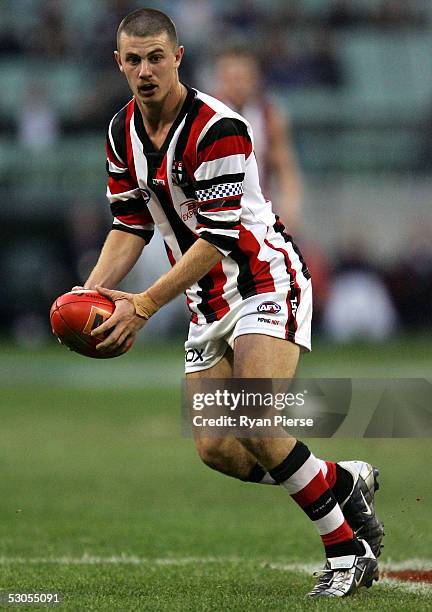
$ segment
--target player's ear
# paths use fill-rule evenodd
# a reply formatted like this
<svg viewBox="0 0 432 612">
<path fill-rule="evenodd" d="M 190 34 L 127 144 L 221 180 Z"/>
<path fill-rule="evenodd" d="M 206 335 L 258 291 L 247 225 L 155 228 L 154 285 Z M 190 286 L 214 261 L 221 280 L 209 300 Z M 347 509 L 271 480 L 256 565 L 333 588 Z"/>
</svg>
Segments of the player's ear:
<svg viewBox="0 0 432 612">
<path fill-rule="evenodd" d="M 124 71 L 121 60 L 121 57 L 119 51 L 115 50 L 114 53 L 114 55 L 115 59 L 120 71 L 123 73 Z"/>
<path fill-rule="evenodd" d="M 180 65 L 184 54 L 184 47 L 182 46 L 180 46 L 176 49 L 175 54 L 175 67 L 178 68 L 179 68 Z"/>
</svg>

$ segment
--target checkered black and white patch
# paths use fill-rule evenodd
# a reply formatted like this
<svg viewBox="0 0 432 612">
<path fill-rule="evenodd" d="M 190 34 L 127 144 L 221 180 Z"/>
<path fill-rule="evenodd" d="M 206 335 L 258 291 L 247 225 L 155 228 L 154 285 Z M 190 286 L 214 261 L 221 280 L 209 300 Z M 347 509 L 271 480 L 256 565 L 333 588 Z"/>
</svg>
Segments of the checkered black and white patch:
<svg viewBox="0 0 432 612">
<path fill-rule="evenodd" d="M 236 183 L 227 183 L 216 185 L 208 189 L 197 190 L 196 195 L 197 201 L 202 202 L 204 201 L 220 199 L 232 196 L 239 196 L 243 195 L 243 182 L 238 182 Z"/>
</svg>

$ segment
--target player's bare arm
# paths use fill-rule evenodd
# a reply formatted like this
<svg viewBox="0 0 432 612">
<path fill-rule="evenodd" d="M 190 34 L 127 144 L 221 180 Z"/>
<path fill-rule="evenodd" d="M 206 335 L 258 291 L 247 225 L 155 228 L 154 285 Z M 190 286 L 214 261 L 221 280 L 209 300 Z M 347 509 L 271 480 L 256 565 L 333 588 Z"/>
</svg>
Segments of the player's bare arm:
<svg viewBox="0 0 432 612">
<path fill-rule="evenodd" d="M 146 243 L 144 239 L 136 235 L 122 231 L 112 230 L 109 233 L 99 256 L 98 261 L 84 285 L 85 289 L 94 289 L 98 284 L 108 288 L 115 288 L 125 277 L 132 269 L 140 256 Z"/>
<path fill-rule="evenodd" d="M 202 239 L 198 239 L 194 245 L 186 252 L 176 265 L 153 284 L 148 290 L 141 294 L 135 294 L 111 290 L 97 286 L 98 291 L 115 302 L 116 308 L 115 312 L 104 324 L 93 330 L 92 335 L 97 336 L 111 331 L 110 335 L 96 348 L 102 351 L 115 351 L 131 336 L 136 334 L 145 324 L 153 313 L 179 295 L 209 272 L 224 256 L 217 248 Z M 144 303 L 146 316 L 141 316 L 137 314 Z"/>
<path fill-rule="evenodd" d="M 269 140 L 270 145 L 269 152 L 272 166 L 275 172 L 278 184 L 280 203 L 280 215 L 285 225 L 291 229 L 296 227 L 299 221 L 300 209 L 303 188 L 301 176 L 298 167 L 290 137 L 289 123 L 277 108 L 271 107 L 268 120 Z"/>
</svg>

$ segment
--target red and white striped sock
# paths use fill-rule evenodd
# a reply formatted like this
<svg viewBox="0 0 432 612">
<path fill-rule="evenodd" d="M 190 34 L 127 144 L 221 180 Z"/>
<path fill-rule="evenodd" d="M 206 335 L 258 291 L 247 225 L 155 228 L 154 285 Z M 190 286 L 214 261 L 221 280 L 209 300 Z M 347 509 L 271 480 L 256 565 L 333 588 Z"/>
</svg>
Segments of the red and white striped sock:
<svg viewBox="0 0 432 612">
<path fill-rule="evenodd" d="M 327 461 L 317 458 L 319 464 L 324 477 L 328 485 L 332 490 L 338 502 L 341 503 L 346 500 L 352 490 L 353 484 L 353 480 L 352 476 L 349 472 L 333 462 Z M 245 481 L 262 484 L 279 485 L 272 477 L 269 472 L 264 469 L 258 462 L 253 467 Z"/>
<path fill-rule="evenodd" d="M 346 521 L 334 495 L 322 472 L 320 463 L 302 442 L 297 441 L 292 451 L 282 463 L 269 471 L 273 479 L 279 484 L 283 486 L 314 523 L 320 535 L 326 550 L 326 557 L 333 557 L 361 553 L 363 548 L 355 537 L 351 528 Z"/>
</svg>

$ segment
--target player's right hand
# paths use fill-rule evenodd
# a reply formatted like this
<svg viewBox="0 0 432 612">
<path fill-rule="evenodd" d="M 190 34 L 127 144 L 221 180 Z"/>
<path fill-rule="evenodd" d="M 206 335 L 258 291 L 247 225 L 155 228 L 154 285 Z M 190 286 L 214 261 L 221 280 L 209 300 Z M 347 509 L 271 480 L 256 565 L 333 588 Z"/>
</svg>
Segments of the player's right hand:
<svg viewBox="0 0 432 612">
<path fill-rule="evenodd" d="M 105 340 L 96 345 L 96 350 L 107 353 L 120 350 L 123 345 L 130 339 L 133 341 L 138 331 L 147 323 L 147 319 L 136 314 L 133 298 L 134 294 L 121 291 L 107 289 L 96 285 L 95 290 L 115 303 L 115 310 L 113 314 L 98 327 L 91 331 L 91 336 L 105 336 Z"/>
</svg>

